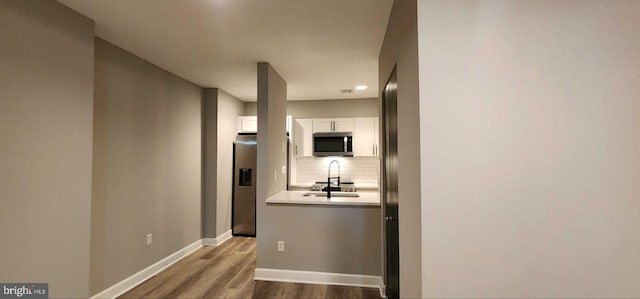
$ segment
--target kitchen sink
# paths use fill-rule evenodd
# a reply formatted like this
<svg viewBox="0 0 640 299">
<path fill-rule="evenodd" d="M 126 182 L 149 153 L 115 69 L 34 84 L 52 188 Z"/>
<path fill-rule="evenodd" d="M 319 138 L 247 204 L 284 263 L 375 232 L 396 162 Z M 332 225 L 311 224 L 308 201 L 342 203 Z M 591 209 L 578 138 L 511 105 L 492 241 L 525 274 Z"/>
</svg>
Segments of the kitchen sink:
<svg viewBox="0 0 640 299">
<path fill-rule="evenodd" d="M 354 192 L 331 192 L 331 197 L 355 197 L 359 197 L 359 194 Z M 303 196 L 309 196 L 322 197 L 326 198 L 328 193 L 324 192 L 308 192 L 303 194 Z"/>
</svg>

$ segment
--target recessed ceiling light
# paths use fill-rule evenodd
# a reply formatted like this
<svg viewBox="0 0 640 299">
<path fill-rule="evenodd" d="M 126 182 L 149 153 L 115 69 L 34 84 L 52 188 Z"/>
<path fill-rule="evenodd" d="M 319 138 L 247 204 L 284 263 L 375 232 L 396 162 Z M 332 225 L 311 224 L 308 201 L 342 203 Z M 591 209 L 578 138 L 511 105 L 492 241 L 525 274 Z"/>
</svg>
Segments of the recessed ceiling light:
<svg viewBox="0 0 640 299">
<path fill-rule="evenodd" d="M 366 90 L 368 87 L 369 86 L 363 85 L 359 85 L 354 88 L 357 90 Z"/>
</svg>

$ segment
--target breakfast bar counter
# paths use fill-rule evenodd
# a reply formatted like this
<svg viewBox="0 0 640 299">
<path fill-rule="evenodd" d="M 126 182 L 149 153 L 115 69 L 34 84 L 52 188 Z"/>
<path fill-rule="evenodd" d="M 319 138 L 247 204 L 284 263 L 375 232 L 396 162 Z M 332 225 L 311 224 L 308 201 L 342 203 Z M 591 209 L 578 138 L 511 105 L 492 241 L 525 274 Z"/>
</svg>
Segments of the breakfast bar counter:
<svg viewBox="0 0 640 299">
<path fill-rule="evenodd" d="M 282 191 L 266 199 L 266 204 L 291 204 L 314 205 L 337 205 L 360 206 L 380 206 L 380 196 L 379 192 L 370 191 L 346 192 L 332 192 L 332 197 L 329 199 L 324 196 L 315 196 L 318 195 L 323 195 L 327 193 L 325 192 L 293 191 Z M 353 194 L 357 194 L 359 197 L 353 197 Z"/>
</svg>

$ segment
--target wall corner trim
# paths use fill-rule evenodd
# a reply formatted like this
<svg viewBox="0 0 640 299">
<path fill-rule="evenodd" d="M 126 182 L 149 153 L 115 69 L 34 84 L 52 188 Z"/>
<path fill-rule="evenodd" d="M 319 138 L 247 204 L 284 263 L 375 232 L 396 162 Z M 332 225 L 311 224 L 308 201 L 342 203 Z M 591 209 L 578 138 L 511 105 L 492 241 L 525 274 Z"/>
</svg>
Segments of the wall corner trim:
<svg viewBox="0 0 640 299">
<path fill-rule="evenodd" d="M 218 246 L 228 240 L 232 237 L 232 230 L 227 231 L 221 235 L 215 238 L 203 238 L 202 241 L 203 246 Z"/>
<path fill-rule="evenodd" d="M 126 292 L 172 265 L 195 251 L 203 246 L 203 240 L 200 239 L 181 249 L 144 269 L 129 277 L 119 282 L 99 293 L 91 297 L 91 299 L 115 298 Z"/>
<path fill-rule="evenodd" d="M 318 284 L 337 285 L 361 287 L 378 288 L 382 294 L 384 290 L 384 285 L 382 277 L 378 276 L 351 274 L 320 272 L 279 269 L 256 268 L 254 280 L 288 282 Z"/>
</svg>

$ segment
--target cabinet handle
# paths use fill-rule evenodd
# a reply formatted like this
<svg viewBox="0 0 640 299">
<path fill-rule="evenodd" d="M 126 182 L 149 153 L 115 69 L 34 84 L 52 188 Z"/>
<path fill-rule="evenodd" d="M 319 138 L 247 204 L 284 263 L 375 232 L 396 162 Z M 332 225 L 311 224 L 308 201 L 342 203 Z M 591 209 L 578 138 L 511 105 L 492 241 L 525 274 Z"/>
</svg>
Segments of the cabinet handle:
<svg viewBox="0 0 640 299">
<path fill-rule="evenodd" d="M 375 145 L 372 145 L 372 152 L 374 156 L 375 154 Z"/>
<path fill-rule="evenodd" d="M 295 154 L 297 157 L 298 153 L 298 147 L 296 144 L 295 149 Z"/>
</svg>

